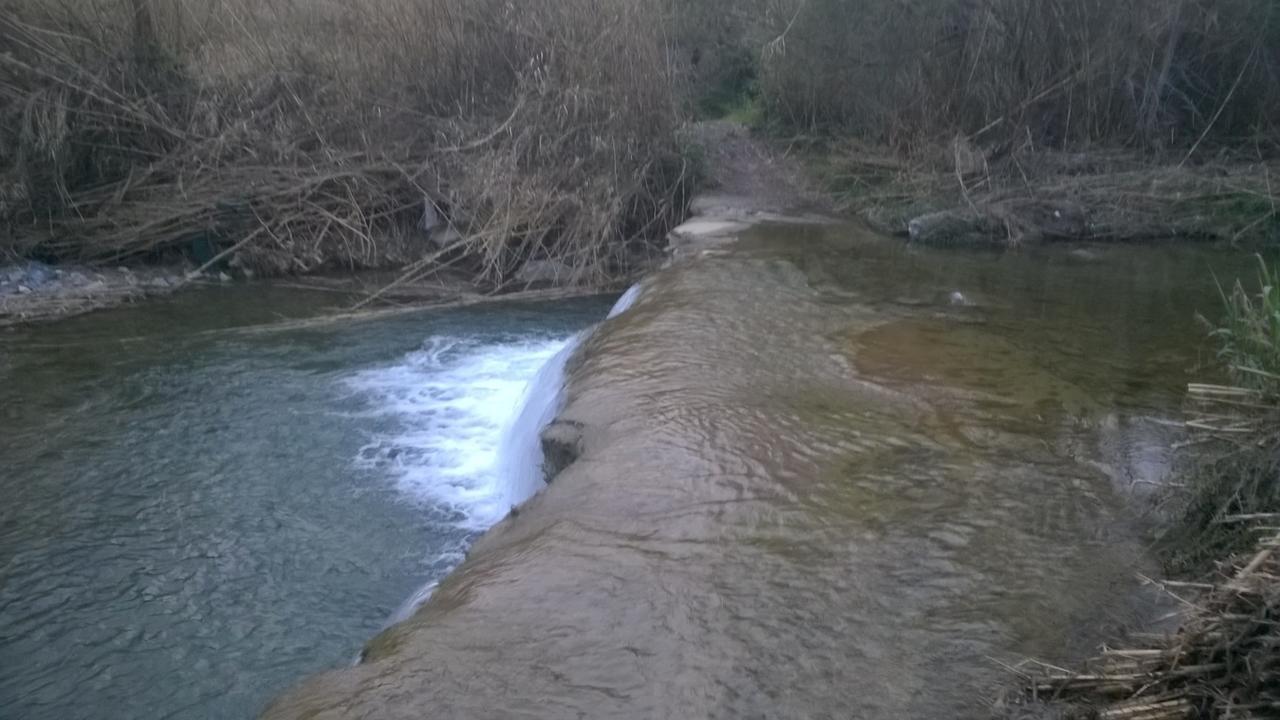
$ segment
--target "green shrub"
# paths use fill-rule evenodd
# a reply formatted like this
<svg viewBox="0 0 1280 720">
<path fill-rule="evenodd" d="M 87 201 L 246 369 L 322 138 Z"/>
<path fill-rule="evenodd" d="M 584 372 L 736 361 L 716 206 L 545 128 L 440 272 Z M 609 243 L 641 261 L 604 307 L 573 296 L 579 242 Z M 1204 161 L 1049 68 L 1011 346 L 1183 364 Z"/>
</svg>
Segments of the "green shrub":
<svg viewBox="0 0 1280 720">
<path fill-rule="evenodd" d="M 1256 391 L 1272 402 L 1280 402 L 1280 275 L 1259 256 L 1258 287 L 1256 291 L 1249 290 L 1239 279 L 1229 292 L 1220 288 L 1225 310 L 1223 321 L 1213 334 L 1219 345 L 1218 357 L 1226 364 L 1235 385 Z"/>
<path fill-rule="evenodd" d="M 1184 468 L 1180 479 L 1184 488 L 1182 517 L 1169 535 L 1175 563 L 1189 569 L 1200 569 L 1210 562 L 1250 549 L 1257 539 L 1248 530 L 1256 524 L 1249 519 L 1280 513 L 1280 289 L 1275 271 L 1260 257 L 1257 289 L 1248 289 L 1241 280 L 1222 292 L 1223 317 L 1211 334 L 1233 386 L 1193 385 L 1191 398 L 1199 413 L 1191 424 L 1207 443 Z"/>
</svg>

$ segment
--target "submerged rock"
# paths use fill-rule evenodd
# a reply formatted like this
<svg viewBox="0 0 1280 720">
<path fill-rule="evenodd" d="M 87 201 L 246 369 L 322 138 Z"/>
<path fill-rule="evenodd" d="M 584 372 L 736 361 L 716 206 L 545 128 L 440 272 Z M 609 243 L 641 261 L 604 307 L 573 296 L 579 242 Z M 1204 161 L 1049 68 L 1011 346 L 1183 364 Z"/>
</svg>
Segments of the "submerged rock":
<svg viewBox="0 0 1280 720">
<path fill-rule="evenodd" d="M 562 419 L 549 424 L 541 433 L 541 444 L 544 458 L 543 467 L 545 479 L 549 483 L 579 458 L 582 452 L 583 434 L 584 427 L 581 423 Z"/>
<path fill-rule="evenodd" d="M 990 215 L 967 210 L 949 210 L 925 214 L 911 220 L 908 224 L 908 235 L 911 241 L 923 244 L 938 245 L 969 244 L 1005 244 L 1008 240 L 1008 234 L 1004 225 Z"/>
</svg>

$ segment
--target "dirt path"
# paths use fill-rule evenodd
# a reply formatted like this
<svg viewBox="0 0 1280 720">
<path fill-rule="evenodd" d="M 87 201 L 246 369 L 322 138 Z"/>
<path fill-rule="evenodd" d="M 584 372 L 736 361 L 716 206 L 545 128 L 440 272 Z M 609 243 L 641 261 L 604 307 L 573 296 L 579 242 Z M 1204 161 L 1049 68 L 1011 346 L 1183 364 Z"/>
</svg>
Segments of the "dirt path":
<svg viewBox="0 0 1280 720">
<path fill-rule="evenodd" d="M 709 207 L 736 208 L 740 213 L 792 215 L 829 214 L 834 210 L 829 198 L 813 188 L 800 162 L 753 136 L 747 127 L 727 121 L 707 121 L 690 126 L 687 130 L 691 142 L 702 148 L 707 180 L 706 192 L 699 197 L 691 211 L 695 215 L 704 215 Z"/>
<path fill-rule="evenodd" d="M 800 163 L 751 134 L 747 128 L 727 121 L 697 123 L 685 129 L 689 142 L 702 149 L 704 185 L 689 207 L 689 219 L 669 233 L 669 250 L 674 257 L 695 254 L 732 240 L 752 225 L 763 222 L 800 223 L 829 223 L 835 213 L 829 199 L 812 188 Z"/>
</svg>

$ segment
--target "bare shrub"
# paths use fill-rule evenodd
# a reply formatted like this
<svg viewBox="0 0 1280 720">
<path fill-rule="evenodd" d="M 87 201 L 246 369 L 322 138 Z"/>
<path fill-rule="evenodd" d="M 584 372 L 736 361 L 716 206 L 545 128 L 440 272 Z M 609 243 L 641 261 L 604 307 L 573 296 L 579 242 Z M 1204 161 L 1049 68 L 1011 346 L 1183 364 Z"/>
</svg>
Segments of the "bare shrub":
<svg viewBox="0 0 1280 720">
<path fill-rule="evenodd" d="M 503 284 L 529 259 L 555 258 L 573 267 L 572 279 L 585 282 L 624 272 L 635 247 L 659 236 L 682 208 L 682 169 L 674 141 L 675 116 L 665 54 L 666 18 L 650 0 L 562 0 L 524 4 L 493 0 L 382 0 L 291 2 L 283 0 L 0 0 L 0 173 L 16 188 L 2 207 L 15 230 L 13 244 L 22 254 L 107 261 L 203 248 L 203 253 L 269 272 L 307 271 L 333 266 L 407 265 L 422 273 L 451 262 L 494 284 Z"/>
<path fill-rule="evenodd" d="M 1280 8 L 1265 0 L 982 0 L 767 0 L 760 16 L 772 39 L 763 46 L 762 96 L 771 115 L 793 128 L 803 130 L 840 129 L 904 147 L 961 133 L 986 141 L 1027 141 L 1047 147 L 1078 146 L 1100 141 L 1159 148 L 1191 146 L 1209 140 L 1275 139 L 1280 97 Z"/>
</svg>

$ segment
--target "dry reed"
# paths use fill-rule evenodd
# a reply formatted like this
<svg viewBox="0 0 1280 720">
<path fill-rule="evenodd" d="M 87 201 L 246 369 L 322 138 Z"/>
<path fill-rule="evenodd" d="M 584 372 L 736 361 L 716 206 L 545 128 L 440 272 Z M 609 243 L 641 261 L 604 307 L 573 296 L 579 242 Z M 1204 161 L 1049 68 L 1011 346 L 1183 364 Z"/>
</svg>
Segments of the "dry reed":
<svg viewBox="0 0 1280 720">
<path fill-rule="evenodd" d="M 1187 425 L 1195 442 L 1225 448 L 1225 452 L 1208 454 L 1177 492 L 1185 507 L 1168 545 L 1187 560 L 1213 559 L 1217 568 L 1205 582 L 1161 582 L 1182 606 L 1181 628 L 1171 636 L 1136 636 L 1133 648 L 1107 649 L 1081 673 L 1036 663 L 1024 675 L 1033 698 L 1068 703 L 1068 716 L 1103 720 L 1246 719 L 1280 718 L 1280 448 L 1277 362 L 1280 358 L 1280 293 L 1274 286 L 1274 272 L 1262 262 L 1257 290 L 1246 290 L 1242 282 L 1223 292 L 1224 318 L 1213 325 L 1220 356 L 1235 385 L 1193 384 L 1187 389 L 1191 412 Z"/>
<path fill-rule="evenodd" d="M 1280 537 L 1272 526 L 1254 552 L 1236 559 L 1211 583 L 1165 583 L 1167 589 L 1183 594 L 1200 592 L 1198 599 L 1179 598 L 1187 608 L 1182 628 L 1174 635 L 1149 637 L 1150 642 L 1123 649 L 1108 649 L 1083 672 L 1075 673 L 1040 664 L 1027 673 L 1028 684 L 1038 698 L 1076 703 L 1069 716 L 1102 720 L 1179 720 L 1199 718 L 1246 720 L 1280 717 L 1280 554 Z M 1277 523 L 1280 515 L 1226 518 L 1229 522 Z"/>
<path fill-rule="evenodd" d="M 93 261 L 147 259 L 178 253 L 270 273 L 304 272 L 333 267 L 407 267 L 416 277 L 452 264 L 491 286 L 511 284 L 527 262 L 554 261 L 570 269 L 562 281 L 591 284 L 627 272 L 633 258 L 683 211 L 683 167 L 674 142 L 675 116 L 665 58 L 665 18 L 649 0 L 576 0 L 515 4 L 498 0 L 373 0 L 294 3 L 283 0 L 78 0 L 0 0 L 0 225 L 10 228 L 9 251 L 26 256 Z"/>
<path fill-rule="evenodd" d="M 772 117 L 799 131 L 836 129 L 902 148 L 933 144 L 958 133 L 987 148 L 1029 141 L 1039 148 L 1060 149 L 1102 143 L 1160 149 L 1195 149 L 1198 158 L 1223 143 L 1262 143 L 1275 151 L 1280 107 L 1280 9 L 1267 0 L 1141 0 L 1123 3 L 1095 0 L 755 0 L 766 27 L 760 95 Z"/>
</svg>

